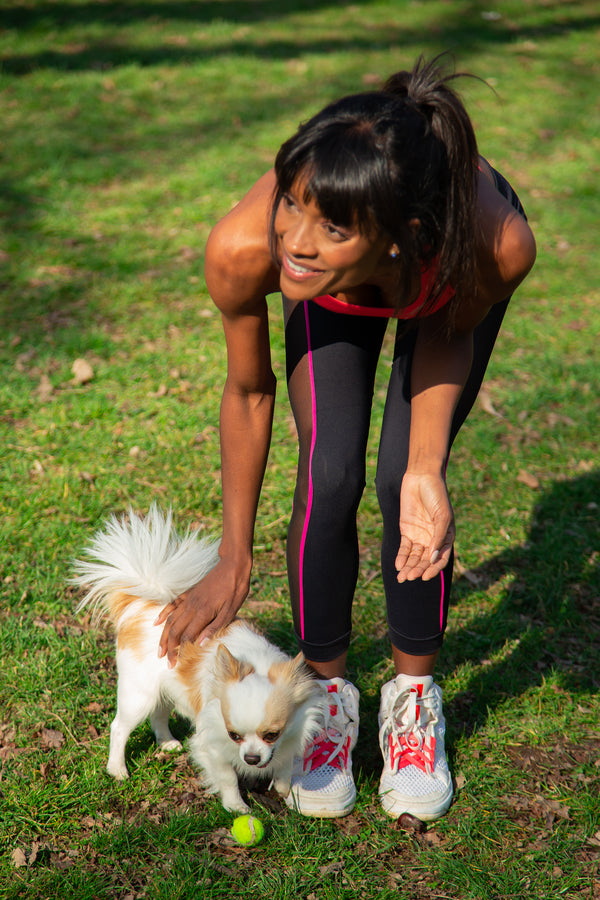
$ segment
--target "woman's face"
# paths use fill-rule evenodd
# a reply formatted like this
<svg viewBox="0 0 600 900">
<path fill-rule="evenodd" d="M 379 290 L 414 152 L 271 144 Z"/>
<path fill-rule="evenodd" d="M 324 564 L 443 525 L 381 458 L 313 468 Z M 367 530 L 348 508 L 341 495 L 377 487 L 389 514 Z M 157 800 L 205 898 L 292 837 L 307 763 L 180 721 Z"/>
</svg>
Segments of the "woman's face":
<svg viewBox="0 0 600 900">
<path fill-rule="evenodd" d="M 390 240 L 380 235 L 365 236 L 355 227 L 342 227 L 326 219 L 313 199 L 305 200 L 305 181 L 300 177 L 282 198 L 275 217 L 275 230 L 278 254 L 281 262 L 280 285 L 282 293 L 291 300 L 303 300 L 326 294 L 334 294 L 377 281 L 389 268 Z"/>
</svg>

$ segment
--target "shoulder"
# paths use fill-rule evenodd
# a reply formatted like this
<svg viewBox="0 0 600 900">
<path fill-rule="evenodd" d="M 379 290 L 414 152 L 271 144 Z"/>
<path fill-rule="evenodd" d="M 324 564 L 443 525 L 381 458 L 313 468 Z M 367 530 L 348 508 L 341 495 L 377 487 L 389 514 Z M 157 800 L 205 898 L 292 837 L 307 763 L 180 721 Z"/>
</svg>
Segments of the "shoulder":
<svg viewBox="0 0 600 900">
<path fill-rule="evenodd" d="M 502 195 L 496 188 L 491 177 L 484 169 L 479 175 L 478 208 L 478 240 L 477 257 L 479 278 L 478 292 L 492 303 L 501 301 L 511 294 L 532 268 L 536 255 L 535 241 L 531 228 L 525 219 Z"/>
<path fill-rule="evenodd" d="M 205 263 L 205 276 L 208 289 L 215 303 L 224 314 L 242 312 L 244 308 L 260 300 L 278 288 L 278 270 L 271 257 L 269 245 L 269 223 L 272 197 L 275 181 L 272 170 L 262 177 L 235 207 L 216 224 L 210 233 L 206 248 Z"/>
<path fill-rule="evenodd" d="M 489 165 L 484 160 L 479 175 L 476 217 L 476 283 L 470 297 L 458 296 L 431 318 L 451 328 L 452 332 L 464 332 L 472 330 L 482 320 L 493 305 L 507 299 L 525 278 L 533 266 L 536 255 L 536 245 L 532 231 L 526 220 L 505 198 L 496 187 Z"/>
</svg>

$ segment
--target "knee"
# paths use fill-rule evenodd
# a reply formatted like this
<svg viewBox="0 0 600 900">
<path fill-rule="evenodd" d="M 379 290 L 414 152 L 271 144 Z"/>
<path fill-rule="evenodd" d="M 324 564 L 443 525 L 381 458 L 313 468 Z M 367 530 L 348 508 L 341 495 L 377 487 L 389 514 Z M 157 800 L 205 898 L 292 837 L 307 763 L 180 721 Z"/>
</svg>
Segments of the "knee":
<svg viewBox="0 0 600 900">
<path fill-rule="evenodd" d="M 310 471 L 310 477 L 299 477 L 298 481 L 296 498 L 305 504 L 310 495 L 313 506 L 335 519 L 342 519 L 345 515 L 355 513 L 365 486 L 365 464 L 357 464 L 324 456 L 313 459 Z"/>
</svg>

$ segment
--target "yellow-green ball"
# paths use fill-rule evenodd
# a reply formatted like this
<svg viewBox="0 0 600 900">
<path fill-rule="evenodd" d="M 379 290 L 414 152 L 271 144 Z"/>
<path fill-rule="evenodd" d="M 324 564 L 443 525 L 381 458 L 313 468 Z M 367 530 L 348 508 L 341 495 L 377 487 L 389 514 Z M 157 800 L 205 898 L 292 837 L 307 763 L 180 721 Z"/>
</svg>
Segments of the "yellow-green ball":
<svg viewBox="0 0 600 900">
<path fill-rule="evenodd" d="M 257 818 L 250 815 L 243 815 L 235 819 L 232 825 L 231 832 L 235 840 L 240 844 L 248 847 L 257 845 L 264 838 L 264 827 L 261 821 Z"/>
</svg>

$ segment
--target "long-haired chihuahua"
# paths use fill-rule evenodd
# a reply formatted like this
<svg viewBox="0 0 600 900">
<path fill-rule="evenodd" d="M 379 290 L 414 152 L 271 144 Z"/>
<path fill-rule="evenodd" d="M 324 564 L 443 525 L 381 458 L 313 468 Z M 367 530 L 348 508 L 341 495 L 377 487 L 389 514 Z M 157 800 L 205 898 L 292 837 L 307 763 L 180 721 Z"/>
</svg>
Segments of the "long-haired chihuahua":
<svg viewBox="0 0 600 900">
<path fill-rule="evenodd" d="M 144 519 L 130 512 L 128 517 L 112 518 L 75 563 L 73 583 L 88 590 L 77 609 L 89 607 L 108 616 L 116 631 L 117 713 L 112 723 L 107 771 L 119 780 L 129 777 L 125 760 L 126 742 L 133 729 L 149 717 L 157 742 L 164 750 L 182 747 L 169 730 L 169 716 L 174 709 L 192 721 L 196 729 L 188 742 L 192 759 L 202 768 L 207 790 L 220 795 L 224 808 L 237 812 L 249 811 L 241 795 L 238 779 L 269 782 L 282 797 L 288 795 L 294 755 L 301 755 L 305 743 L 318 730 L 320 713 L 314 680 L 301 655 L 292 658 L 273 645 L 251 625 L 238 619 L 201 645 L 186 643 L 180 647 L 177 664 L 170 669 L 167 659 L 157 656 L 161 627 L 154 624 L 160 609 L 211 571 L 218 559 L 218 544 L 189 531 L 181 536 L 174 530 L 171 511 L 163 513 L 154 505 Z"/>
</svg>

